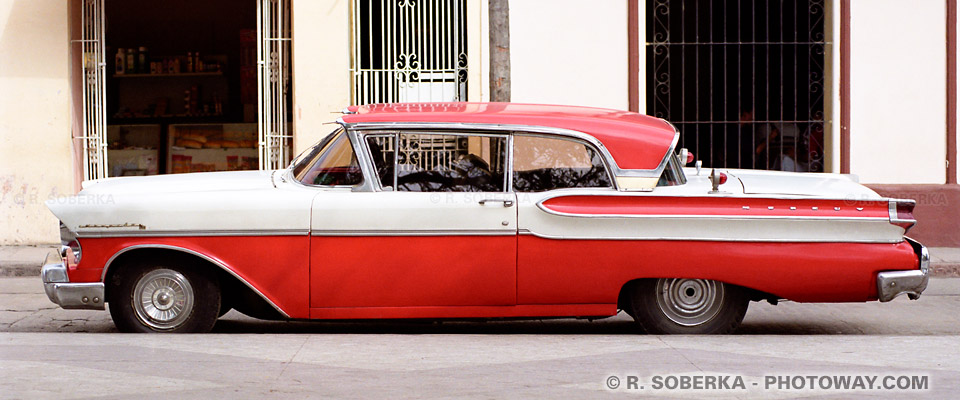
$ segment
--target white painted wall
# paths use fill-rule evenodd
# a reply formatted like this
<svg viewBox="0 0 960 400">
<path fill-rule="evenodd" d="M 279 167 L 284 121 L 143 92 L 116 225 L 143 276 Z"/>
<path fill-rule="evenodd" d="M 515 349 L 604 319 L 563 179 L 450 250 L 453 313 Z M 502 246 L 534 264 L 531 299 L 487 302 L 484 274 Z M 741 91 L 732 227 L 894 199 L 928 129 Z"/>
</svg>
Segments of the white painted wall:
<svg viewBox="0 0 960 400">
<path fill-rule="evenodd" d="M 513 102 L 568 104 L 624 109 L 628 108 L 627 2 L 622 0 L 516 0 L 510 2 L 511 98 Z"/>
<path fill-rule="evenodd" d="M 73 166 L 70 135 L 70 98 L 67 17 L 67 2 L 62 0 L 0 0 L 0 245 L 50 243 L 59 243 L 59 222 L 42 202 L 59 195 L 73 194 Z"/>
<path fill-rule="evenodd" d="M 851 173 L 859 175 L 863 183 L 939 184 L 945 182 L 946 133 L 945 66 L 945 4 L 943 0 L 912 0 L 906 8 L 901 0 L 851 0 Z"/>
</svg>

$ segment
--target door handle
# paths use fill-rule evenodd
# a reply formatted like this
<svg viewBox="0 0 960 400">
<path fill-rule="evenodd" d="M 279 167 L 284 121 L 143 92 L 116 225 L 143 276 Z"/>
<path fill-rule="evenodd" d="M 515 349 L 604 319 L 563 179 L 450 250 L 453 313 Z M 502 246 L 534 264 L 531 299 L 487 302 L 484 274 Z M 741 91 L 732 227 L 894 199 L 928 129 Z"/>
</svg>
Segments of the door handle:
<svg viewBox="0 0 960 400">
<path fill-rule="evenodd" d="M 484 199 L 479 201 L 480 206 L 481 205 L 486 205 L 486 203 L 496 203 L 498 202 L 503 204 L 503 207 L 509 207 L 513 206 L 514 202 L 513 200 L 501 199 Z"/>
</svg>

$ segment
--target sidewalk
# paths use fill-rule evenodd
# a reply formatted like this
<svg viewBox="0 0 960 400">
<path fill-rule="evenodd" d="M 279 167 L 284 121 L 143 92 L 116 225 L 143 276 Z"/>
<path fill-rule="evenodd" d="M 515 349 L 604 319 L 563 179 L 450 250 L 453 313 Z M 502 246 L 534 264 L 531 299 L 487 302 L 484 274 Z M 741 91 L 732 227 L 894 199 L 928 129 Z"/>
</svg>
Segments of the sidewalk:
<svg viewBox="0 0 960 400">
<path fill-rule="evenodd" d="M 58 251 L 59 245 L 52 245 L 26 246 L 0 246 L 0 277 L 7 276 L 39 276 L 40 269 L 47 253 Z M 953 248 L 931 247 L 930 251 L 932 260 L 932 277 L 960 277 L 960 248 Z"/>
<path fill-rule="evenodd" d="M 42 265 L 46 256 L 50 252 L 57 252 L 60 246 L 56 244 L 48 244 L 50 245 L 27 246 L 0 246 L 0 277 L 17 276 L 39 276 Z"/>
</svg>

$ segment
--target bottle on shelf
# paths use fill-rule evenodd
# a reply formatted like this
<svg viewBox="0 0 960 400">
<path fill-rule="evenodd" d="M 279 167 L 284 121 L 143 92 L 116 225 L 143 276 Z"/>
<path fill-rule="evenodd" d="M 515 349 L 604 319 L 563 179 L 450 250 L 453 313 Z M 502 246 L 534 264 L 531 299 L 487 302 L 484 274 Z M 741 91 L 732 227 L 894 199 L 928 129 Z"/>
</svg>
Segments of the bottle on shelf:
<svg viewBox="0 0 960 400">
<path fill-rule="evenodd" d="M 115 57 L 115 75 L 121 75 L 125 73 L 125 69 L 126 59 L 123 48 L 119 48 Z"/>
<path fill-rule="evenodd" d="M 127 49 L 126 54 L 126 60 L 125 71 L 128 71 L 130 73 L 136 73 L 137 70 L 136 65 L 136 53 L 135 49 Z"/>
<path fill-rule="evenodd" d="M 137 72 L 142 74 L 150 72 L 147 61 L 148 57 L 147 56 L 147 47 L 140 46 L 138 50 L 138 67 Z"/>
</svg>

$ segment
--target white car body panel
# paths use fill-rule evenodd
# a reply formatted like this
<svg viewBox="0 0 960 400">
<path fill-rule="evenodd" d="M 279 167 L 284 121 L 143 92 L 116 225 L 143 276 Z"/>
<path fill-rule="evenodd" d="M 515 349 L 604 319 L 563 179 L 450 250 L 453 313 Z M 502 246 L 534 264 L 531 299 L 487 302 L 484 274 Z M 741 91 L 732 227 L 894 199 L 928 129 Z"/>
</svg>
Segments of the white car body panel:
<svg viewBox="0 0 960 400">
<path fill-rule="evenodd" d="M 108 179 L 87 187 L 76 196 L 47 201 L 48 208 L 72 231 L 81 236 L 189 235 L 232 235 L 307 234 L 310 227 L 310 205 L 319 190 L 298 185 L 280 183 L 275 188 L 271 171 L 246 171 L 240 172 L 187 174 Z"/>
<path fill-rule="evenodd" d="M 504 193 L 455 192 L 438 193 L 414 192 L 353 192 L 347 190 L 327 191 L 317 196 L 313 202 L 312 231 L 313 235 L 363 235 L 478 234 L 511 235 L 516 234 L 516 206 L 504 207 L 502 200 L 516 202 L 516 195 Z M 479 204 L 481 200 L 497 200 L 483 205 Z"/>
<path fill-rule="evenodd" d="M 710 186 L 706 170 L 686 169 L 688 181 L 686 185 L 659 187 L 649 192 L 618 192 L 612 189 L 577 189 L 522 194 L 483 193 L 354 192 L 349 188 L 324 188 L 307 186 L 291 181 L 286 171 L 255 171 L 188 174 L 103 180 L 84 189 L 74 200 L 52 200 L 47 204 L 69 229 L 81 236 L 295 234 L 333 235 L 486 234 L 528 234 L 555 239 L 673 240 L 822 242 L 873 242 L 894 243 L 902 241 L 903 229 L 882 218 L 820 218 L 640 215 L 620 216 L 565 216 L 545 210 L 539 202 L 562 194 L 589 194 L 631 196 L 683 196 L 714 197 L 880 200 L 881 196 L 843 175 L 724 170 L 732 177 L 720 187 L 721 193 L 709 194 Z M 501 203 L 478 204 L 483 199 L 514 200 L 517 207 L 503 207 Z M 769 190 L 776 194 L 752 193 L 760 189 Z"/>
</svg>

